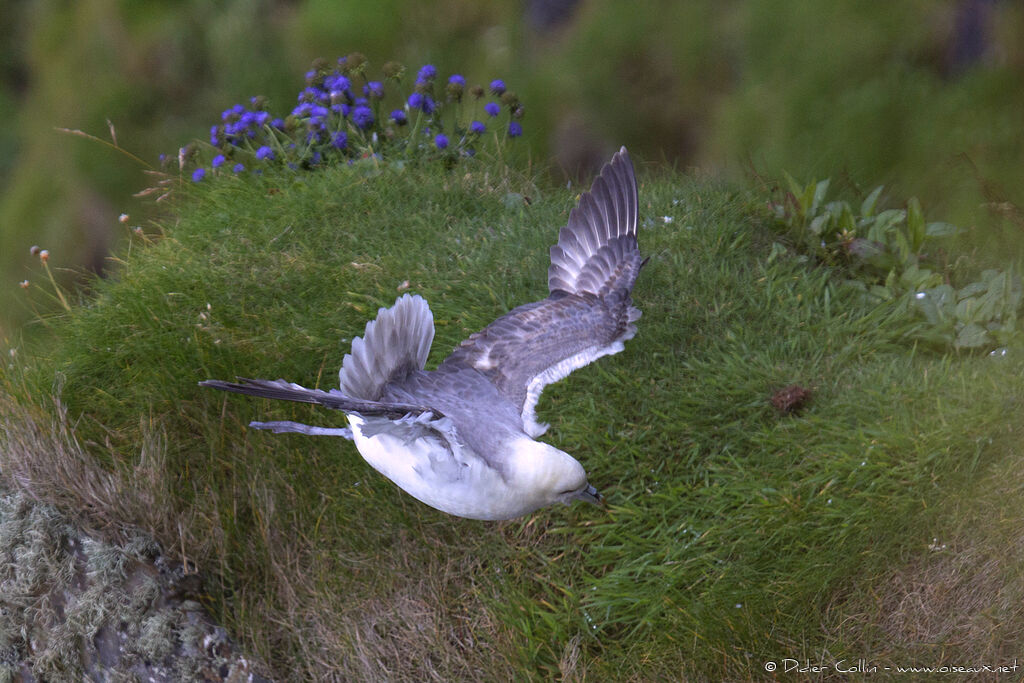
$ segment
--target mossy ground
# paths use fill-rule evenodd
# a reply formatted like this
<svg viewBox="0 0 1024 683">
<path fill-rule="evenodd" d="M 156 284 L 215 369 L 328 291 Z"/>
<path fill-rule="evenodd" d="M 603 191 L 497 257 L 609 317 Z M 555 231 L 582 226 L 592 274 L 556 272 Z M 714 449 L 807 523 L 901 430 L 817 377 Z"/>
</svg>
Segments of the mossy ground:
<svg viewBox="0 0 1024 683">
<path fill-rule="evenodd" d="M 429 300 L 438 330 L 427 368 L 433 368 L 460 340 L 518 304 L 546 296 L 547 253 L 575 200 L 572 191 L 536 186 L 480 161 L 450 171 L 353 167 L 308 174 L 222 180 L 195 188 L 163 235 L 131 248 L 116 278 L 96 284 L 94 296 L 56 323 L 56 343 L 5 371 L 6 391 L 22 404 L 47 404 L 56 376 L 77 437 L 100 466 L 130 479 L 144 441 L 163 445 L 162 475 L 135 483 L 170 493 L 165 518 L 159 541 L 180 549 L 210 577 L 208 602 L 231 631 L 284 676 L 379 679 L 761 679 L 766 660 L 921 656 L 921 643 L 888 623 L 876 591 L 938 552 L 932 538 L 943 538 L 961 501 L 987 496 L 979 487 L 994 467 L 1014 478 L 1020 458 L 1011 430 L 1020 417 L 1020 361 L 1012 357 L 925 354 L 903 340 L 906 320 L 897 307 L 866 306 L 831 273 L 788 253 L 770 258 L 772 241 L 757 194 L 693 176 L 641 169 L 641 250 L 650 257 L 633 294 L 644 315 L 626 351 L 575 373 L 545 393 L 538 414 L 553 425 L 544 439 L 578 457 L 609 502 L 608 508 L 554 507 L 506 524 L 455 519 L 421 505 L 369 468 L 348 441 L 248 431 L 251 419 L 290 419 L 341 426 L 343 415 L 203 391 L 196 383 L 205 378 L 284 377 L 308 386 L 332 387 L 342 356 L 366 322 L 404 290 Z M 998 643 L 953 638 L 931 653 L 948 661 L 1006 651 L 1007 634 Z M 792 383 L 812 389 L 811 402 L 798 414 L 782 415 L 769 402 L 773 392 Z M 1008 622 L 1003 634 L 1019 633 L 1020 615 L 1008 607 L 993 617 Z M 991 508 L 1019 523 L 1020 514 L 995 497 Z M 1000 572 L 1020 573 L 1019 560 L 1004 559 Z"/>
</svg>

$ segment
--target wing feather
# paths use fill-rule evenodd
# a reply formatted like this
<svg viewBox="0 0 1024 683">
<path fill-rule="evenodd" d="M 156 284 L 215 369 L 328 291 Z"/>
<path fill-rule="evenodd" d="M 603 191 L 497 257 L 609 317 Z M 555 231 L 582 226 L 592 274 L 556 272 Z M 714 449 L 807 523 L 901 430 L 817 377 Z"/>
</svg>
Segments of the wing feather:
<svg viewBox="0 0 1024 683">
<path fill-rule="evenodd" d="M 438 369 L 471 368 L 485 375 L 502 394 L 520 409 L 524 430 L 536 437 L 548 427 L 537 422 L 534 409 L 543 387 L 603 356 L 622 351 L 624 342 L 635 334 L 640 311 L 632 306 L 630 294 L 642 264 L 637 241 L 637 186 L 632 164 L 624 147 L 601 172 L 589 192 L 583 194 L 551 251 L 548 298 L 518 307 L 461 343 Z"/>
</svg>

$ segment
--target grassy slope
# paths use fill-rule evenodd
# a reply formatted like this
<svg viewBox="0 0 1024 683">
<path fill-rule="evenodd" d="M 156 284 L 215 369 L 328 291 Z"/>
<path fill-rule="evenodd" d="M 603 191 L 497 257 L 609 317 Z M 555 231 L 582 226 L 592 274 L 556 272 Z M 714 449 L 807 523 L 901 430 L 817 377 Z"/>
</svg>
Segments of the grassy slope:
<svg viewBox="0 0 1024 683">
<path fill-rule="evenodd" d="M 515 305 L 545 296 L 547 252 L 573 201 L 564 190 L 545 194 L 461 168 L 455 174 L 409 171 L 368 178 L 355 169 L 241 182 L 233 178 L 198 190 L 164 238 L 129 255 L 120 280 L 100 284 L 97 300 L 73 314 L 61 330 L 61 347 L 8 381 L 14 392 L 43 401 L 57 369 L 64 375 L 63 398 L 82 438 L 102 461 L 127 471 L 143 437 L 162 436 L 168 453 L 163 485 L 178 497 L 183 540 L 171 538 L 211 575 L 211 602 L 227 625 L 283 673 L 299 670 L 416 679 L 570 673 L 601 680 L 681 676 L 758 678 L 768 657 L 820 658 L 822 652 L 896 657 L 914 645 L 880 637 L 865 594 L 927 548 L 944 509 L 994 462 L 1015 456 L 1004 426 L 1021 396 L 1013 358 L 944 358 L 916 352 L 898 340 L 898 315 L 863 308 L 822 271 L 787 255 L 768 264 L 771 238 L 742 193 L 682 175 L 643 175 L 641 249 L 651 256 L 634 293 L 645 316 L 626 352 L 576 373 L 544 394 L 539 413 L 553 424 L 545 439 L 579 457 L 610 502 L 609 509 L 552 507 L 520 521 L 492 524 L 450 518 L 412 500 L 370 469 L 344 441 L 246 431 L 250 418 L 293 419 L 340 425 L 340 415 L 200 391 L 195 382 L 206 377 L 284 377 L 308 385 L 333 386 L 342 354 L 379 306 L 391 305 L 403 280 L 431 302 L 438 330 L 428 368 L 440 361 L 461 339 Z M 780 417 L 768 403 L 772 391 L 795 381 L 815 389 L 813 402 L 799 417 Z M 507 200 L 509 189 L 532 193 L 532 205 Z M 946 652 L 971 653 L 969 642 Z"/>
</svg>

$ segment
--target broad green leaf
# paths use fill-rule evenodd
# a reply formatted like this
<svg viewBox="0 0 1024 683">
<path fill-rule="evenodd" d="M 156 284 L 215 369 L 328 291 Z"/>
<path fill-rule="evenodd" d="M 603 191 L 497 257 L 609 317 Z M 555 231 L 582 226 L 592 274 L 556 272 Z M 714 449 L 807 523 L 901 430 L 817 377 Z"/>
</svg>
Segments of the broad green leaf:
<svg viewBox="0 0 1024 683">
<path fill-rule="evenodd" d="M 932 324 L 942 324 L 952 319 L 955 314 L 955 292 L 951 286 L 945 284 L 913 293 L 914 301 Z"/>
<path fill-rule="evenodd" d="M 957 335 L 954 345 L 957 348 L 977 348 L 986 345 L 989 341 L 989 336 L 987 331 L 979 325 L 973 323 L 964 326 Z"/>
<path fill-rule="evenodd" d="M 978 297 L 969 297 L 960 300 L 957 304 L 956 309 L 956 317 L 962 323 L 967 324 L 971 324 L 979 321 L 978 313 L 980 308 Z"/>
<path fill-rule="evenodd" d="M 921 208 L 920 203 L 916 197 L 912 197 L 907 204 L 907 229 L 909 240 L 909 246 L 913 253 L 918 253 L 923 245 L 926 235 L 926 230 L 923 212 Z"/>
<path fill-rule="evenodd" d="M 892 240 L 896 254 L 900 263 L 906 265 L 911 261 L 911 257 L 915 252 L 912 251 L 910 243 L 902 231 L 897 231 L 892 234 Z"/>
<path fill-rule="evenodd" d="M 817 183 L 814 187 L 814 192 L 811 205 L 811 213 L 814 213 L 824 200 L 830 183 L 830 179 L 826 179 Z"/>
<path fill-rule="evenodd" d="M 944 222 L 933 222 L 927 224 L 926 229 L 927 236 L 932 237 L 944 237 L 956 235 L 965 231 L 954 224 Z"/>
<path fill-rule="evenodd" d="M 960 289 L 957 293 L 957 299 L 960 300 L 978 296 L 989 289 L 985 282 L 973 282 Z"/>
<path fill-rule="evenodd" d="M 905 211 L 896 209 L 889 209 L 878 214 L 874 220 L 868 233 L 868 239 L 879 242 L 887 243 L 887 235 L 892 228 L 894 226 L 903 220 L 905 216 Z"/>
<path fill-rule="evenodd" d="M 815 217 L 811 222 L 809 226 L 810 232 L 817 236 L 821 235 L 825 226 L 830 218 L 830 214 L 822 214 Z"/>
<path fill-rule="evenodd" d="M 941 276 L 927 268 L 921 268 L 915 263 L 911 263 L 900 276 L 900 282 L 904 289 L 915 292 L 923 291 L 941 284 Z"/>
<path fill-rule="evenodd" d="M 984 269 L 981 274 L 981 280 L 987 283 L 989 283 L 998 278 L 1002 277 L 1003 271 L 996 269 Z"/>
<path fill-rule="evenodd" d="M 805 188 L 800 199 L 800 204 L 806 217 L 814 216 L 816 213 L 813 200 L 815 191 L 815 185 L 812 183 Z"/>
<path fill-rule="evenodd" d="M 1009 271 L 1006 296 L 1007 307 L 1010 311 L 1015 312 L 1019 309 L 1021 302 L 1024 297 L 1024 286 L 1022 286 L 1021 278 L 1016 275 L 1011 267 Z"/>
<path fill-rule="evenodd" d="M 848 251 L 850 254 L 869 261 L 884 253 L 884 246 L 879 243 L 862 238 L 855 238 L 848 244 Z"/>
<path fill-rule="evenodd" d="M 880 301 L 890 301 L 893 297 L 893 293 L 892 289 L 886 286 L 876 285 L 872 285 L 868 291 L 870 295 Z"/>
<path fill-rule="evenodd" d="M 862 203 L 860 209 L 861 216 L 869 217 L 873 215 L 877 204 L 878 199 L 884 187 L 880 185 L 873 190 L 865 199 Z"/>
<path fill-rule="evenodd" d="M 836 232 L 841 232 L 845 231 L 851 234 L 855 234 L 857 229 L 856 219 L 851 208 L 847 202 L 835 202 L 829 205 L 835 207 L 832 212 L 836 219 L 834 224 Z"/>
<path fill-rule="evenodd" d="M 974 312 L 974 320 L 980 323 L 987 323 L 997 318 L 1001 308 L 1002 298 L 1002 291 L 998 289 L 995 290 L 991 289 L 977 298 L 976 308 Z"/>
<path fill-rule="evenodd" d="M 924 315 L 927 321 L 933 325 L 937 325 L 943 320 L 944 316 L 942 311 L 933 297 L 929 296 L 928 292 L 919 292 L 914 294 L 914 302 L 916 306 Z"/>
<path fill-rule="evenodd" d="M 787 172 L 783 171 L 783 174 L 788 186 L 789 192 L 799 200 L 804 193 L 804 188 Z M 802 207 L 800 208 L 804 209 L 807 207 Z"/>
</svg>

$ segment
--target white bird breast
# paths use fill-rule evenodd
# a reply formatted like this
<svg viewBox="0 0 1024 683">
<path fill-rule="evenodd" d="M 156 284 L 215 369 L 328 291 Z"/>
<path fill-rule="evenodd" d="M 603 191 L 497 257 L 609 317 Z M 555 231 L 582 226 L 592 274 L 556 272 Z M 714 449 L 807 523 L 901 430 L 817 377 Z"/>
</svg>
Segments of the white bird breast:
<svg viewBox="0 0 1024 683">
<path fill-rule="evenodd" d="M 489 466 L 473 451 L 456 443 L 452 444 L 450 452 L 440 441 L 440 437 L 405 438 L 401 433 L 380 433 L 367 437 L 361 429 L 368 419 L 350 414 L 348 419 L 352 427 L 355 445 L 363 458 L 375 469 L 418 500 L 439 510 L 462 517 L 490 520 L 505 519 L 521 514 L 523 499 L 512 490 L 497 471 Z"/>
</svg>

